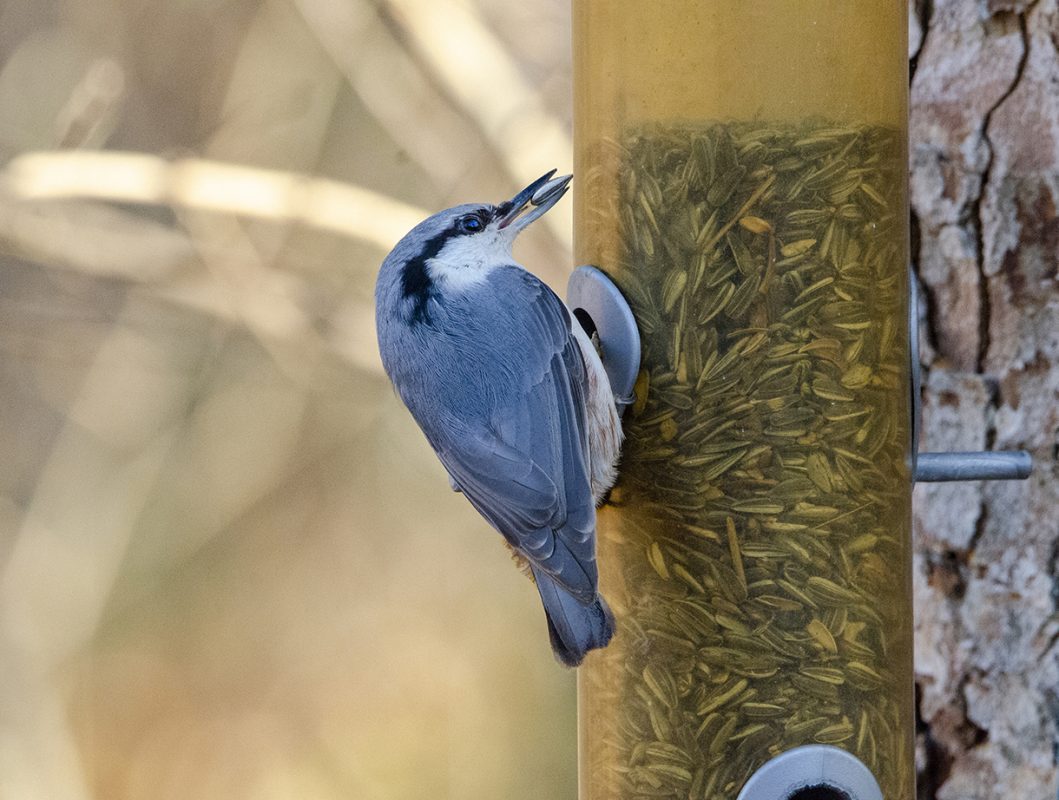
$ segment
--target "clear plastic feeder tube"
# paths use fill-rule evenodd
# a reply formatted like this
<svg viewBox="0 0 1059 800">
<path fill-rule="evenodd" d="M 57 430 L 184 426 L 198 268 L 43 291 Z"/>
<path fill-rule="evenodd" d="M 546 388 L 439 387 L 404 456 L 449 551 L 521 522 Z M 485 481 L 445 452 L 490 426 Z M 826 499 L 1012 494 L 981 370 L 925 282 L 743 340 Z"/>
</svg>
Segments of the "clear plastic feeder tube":
<svg viewBox="0 0 1059 800">
<path fill-rule="evenodd" d="M 579 675 L 580 795 L 582 800 L 658 797 L 735 800 L 747 780 L 770 759 L 799 746 L 828 744 L 866 764 L 888 800 L 910 800 L 914 796 L 910 520 L 906 147 L 907 123 L 906 5 L 872 0 L 742 0 L 738 2 L 574 0 L 575 72 L 575 242 L 577 261 L 597 265 L 616 280 L 633 307 L 642 336 L 643 356 L 635 404 L 628 409 L 621 479 L 600 516 L 601 586 L 617 617 L 618 634 L 606 650 L 590 655 Z"/>
</svg>

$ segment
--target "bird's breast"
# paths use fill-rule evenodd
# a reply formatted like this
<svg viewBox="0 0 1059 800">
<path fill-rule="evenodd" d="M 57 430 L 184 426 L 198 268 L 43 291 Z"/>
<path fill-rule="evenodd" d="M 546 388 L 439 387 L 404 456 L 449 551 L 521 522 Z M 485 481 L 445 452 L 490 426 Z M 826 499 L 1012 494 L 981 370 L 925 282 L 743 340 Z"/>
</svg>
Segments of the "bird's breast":
<svg viewBox="0 0 1059 800">
<path fill-rule="evenodd" d="M 581 351 L 586 368 L 584 393 L 587 434 L 589 449 L 589 472 L 594 501 L 598 505 L 617 478 L 617 468 L 623 436 L 620 417 L 617 411 L 614 395 L 598 351 L 595 345 L 576 319 L 572 319 L 571 331 Z"/>
</svg>

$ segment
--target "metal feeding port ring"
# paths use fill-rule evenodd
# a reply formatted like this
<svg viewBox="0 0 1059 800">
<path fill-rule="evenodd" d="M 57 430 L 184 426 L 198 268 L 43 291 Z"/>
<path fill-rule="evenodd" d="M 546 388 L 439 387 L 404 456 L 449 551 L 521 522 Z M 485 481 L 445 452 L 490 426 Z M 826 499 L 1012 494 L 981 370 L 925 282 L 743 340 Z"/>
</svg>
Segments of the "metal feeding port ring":
<svg viewBox="0 0 1059 800">
<path fill-rule="evenodd" d="M 634 386 L 640 366 L 641 354 L 640 336 L 632 310 L 616 285 L 605 273 L 593 266 L 580 266 L 570 275 L 567 291 L 567 304 L 589 336 L 597 336 L 603 363 L 620 413 L 634 401 Z"/>
<path fill-rule="evenodd" d="M 850 753 L 832 746 L 814 744 L 794 748 L 774 757 L 755 772 L 740 791 L 737 800 L 883 800 L 883 794 L 875 778 L 867 766 Z"/>
</svg>

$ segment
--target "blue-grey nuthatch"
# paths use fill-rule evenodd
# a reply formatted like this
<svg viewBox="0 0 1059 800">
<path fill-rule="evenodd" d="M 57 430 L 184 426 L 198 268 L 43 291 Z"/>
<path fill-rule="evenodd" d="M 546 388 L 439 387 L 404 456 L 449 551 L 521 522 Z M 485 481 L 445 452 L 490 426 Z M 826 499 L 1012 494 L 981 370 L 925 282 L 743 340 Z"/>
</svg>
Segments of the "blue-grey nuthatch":
<svg viewBox="0 0 1059 800">
<path fill-rule="evenodd" d="M 545 609 L 553 650 L 562 663 L 576 667 L 590 649 L 605 647 L 614 632 L 613 616 L 599 593 L 595 546 L 596 505 L 614 482 L 622 433 L 612 391 L 594 343 L 565 305 L 544 283 L 513 261 L 511 250 L 516 236 L 566 194 L 571 175 L 552 179 L 554 169 L 500 205 L 464 204 L 433 215 L 408 232 L 383 262 L 376 286 L 376 322 L 381 355 L 386 372 L 448 472 L 451 483 L 504 538 L 531 571 Z"/>
</svg>

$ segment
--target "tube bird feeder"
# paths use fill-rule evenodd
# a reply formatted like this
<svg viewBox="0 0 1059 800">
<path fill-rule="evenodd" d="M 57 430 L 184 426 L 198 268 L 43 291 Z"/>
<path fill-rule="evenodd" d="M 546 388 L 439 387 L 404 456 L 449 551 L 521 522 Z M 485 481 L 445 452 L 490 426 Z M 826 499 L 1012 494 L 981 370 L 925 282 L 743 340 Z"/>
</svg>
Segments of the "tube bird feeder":
<svg viewBox="0 0 1059 800">
<path fill-rule="evenodd" d="M 574 0 L 575 72 L 575 248 L 578 261 L 596 265 L 613 278 L 633 309 L 643 345 L 634 402 L 624 413 L 627 436 L 620 479 L 598 521 L 602 590 L 618 618 L 618 633 L 609 648 L 589 656 L 579 674 L 580 800 L 663 798 L 774 800 L 910 800 L 914 795 L 910 502 L 913 477 L 908 323 L 907 102 L 906 6 L 872 0 L 745 0 L 735 3 Z"/>
<path fill-rule="evenodd" d="M 734 3 L 575 0 L 575 251 L 584 266 L 572 275 L 568 300 L 579 320 L 599 335 L 605 368 L 625 413 L 626 442 L 620 478 L 599 518 L 601 584 L 619 623 L 610 647 L 590 655 L 579 673 L 580 800 L 671 798 L 697 800 L 910 800 L 914 796 L 910 507 L 913 482 L 1026 478 L 1032 466 L 1027 452 L 918 454 L 919 372 L 916 296 L 908 271 L 906 6 L 869 0 L 744 0 Z"/>
</svg>

